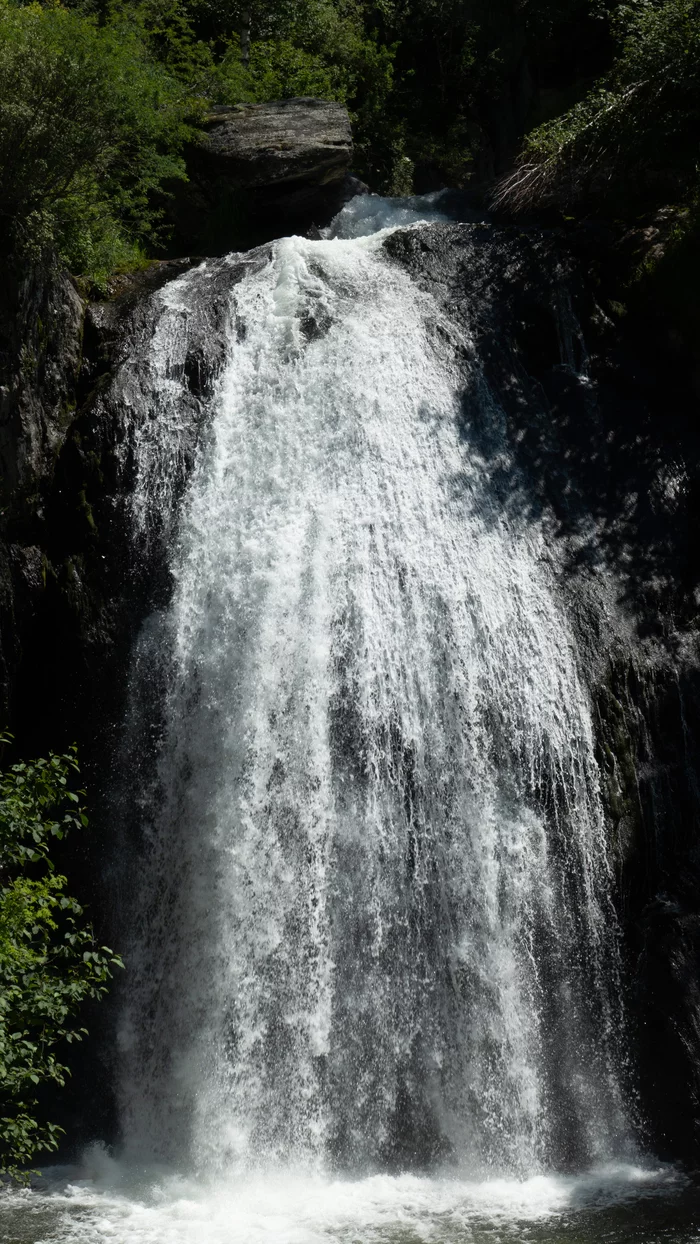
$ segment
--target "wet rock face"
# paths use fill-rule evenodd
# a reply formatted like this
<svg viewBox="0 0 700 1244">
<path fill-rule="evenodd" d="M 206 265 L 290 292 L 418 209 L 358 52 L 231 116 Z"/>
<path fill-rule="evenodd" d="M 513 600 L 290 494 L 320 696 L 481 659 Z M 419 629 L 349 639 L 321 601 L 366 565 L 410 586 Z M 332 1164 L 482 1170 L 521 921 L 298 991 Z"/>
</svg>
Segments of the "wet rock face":
<svg viewBox="0 0 700 1244">
<path fill-rule="evenodd" d="M 620 886 L 619 904 L 625 931 L 632 1033 L 641 1104 L 651 1148 L 658 1155 L 697 1163 L 700 1152 L 700 832 L 700 650 L 696 637 L 678 628 L 663 645 L 640 642 L 626 652 L 612 652 L 605 680 L 594 691 L 601 767 L 612 838 L 618 849 Z"/>
<path fill-rule="evenodd" d="M 0 495 L 6 507 L 10 502 L 14 511 L 24 503 L 28 518 L 36 506 L 38 489 L 51 473 L 74 413 L 76 384 L 80 365 L 84 304 L 66 274 L 39 266 L 21 268 L 6 264 L 0 294 Z"/>
<path fill-rule="evenodd" d="M 45 566 L 42 544 L 47 493 L 76 409 L 76 387 L 80 368 L 84 304 L 66 274 L 39 265 L 21 266 L 6 262 L 0 287 L 0 728 L 13 721 L 12 700 L 22 658 L 24 639 L 35 617 L 43 595 Z"/>
<path fill-rule="evenodd" d="M 44 603 L 34 640 L 40 656 L 28 675 L 39 697 L 41 684 L 51 686 L 53 700 L 63 705 L 64 722 L 78 728 L 83 711 L 100 720 L 100 728 L 118 713 L 126 690 L 123 672 L 128 663 L 129 645 L 144 616 L 168 597 L 170 586 L 161 552 L 206 423 L 215 383 L 224 358 L 230 325 L 230 291 L 251 264 L 265 260 L 255 253 L 238 260 L 198 264 L 164 265 L 116 300 L 91 306 L 86 317 L 83 364 L 84 398 L 65 443 L 46 504 L 45 548 L 50 569 Z M 193 287 L 185 302 L 178 295 L 182 284 Z"/>
<path fill-rule="evenodd" d="M 168 590 L 158 552 L 191 465 L 226 346 L 230 291 L 255 256 L 239 261 L 193 267 L 190 260 L 160 263 L 118 284 L 113 299 L 85 307 L 66 278 L 27 283 L 31 297 L 17 329 L 30 344 L 41 334 L 41 353 L 28 371 L 25 347 L 15 350 L 13 417 L 0 430 L 5 503 L 0 527 L 0 726 L 13 725 L 24 751 L 42 752 L 84 738 L 83 759 L 89 764 L 93 740 L 101 747 L 102 729 L 116 718 L 125 689 L 121 674 L 134 630 Z M 159 419 L 168 423 L 168 458 L 141 487 L 155 486 L 148 535 L 134 539 L 135 443 L 147 439 Z M 190 299 L 186 314 L 177 302 L 178 280 L 192 280 L 201 287 L 201 298 Z M 46 330 L 32 316 L 49 308 Z M 158 486 L 167 475 L 167 490 Z M 161 349 L 150 349 L 155 337 Z M 175 407 L 167 401 L 176 392 Z"/>
</svg>

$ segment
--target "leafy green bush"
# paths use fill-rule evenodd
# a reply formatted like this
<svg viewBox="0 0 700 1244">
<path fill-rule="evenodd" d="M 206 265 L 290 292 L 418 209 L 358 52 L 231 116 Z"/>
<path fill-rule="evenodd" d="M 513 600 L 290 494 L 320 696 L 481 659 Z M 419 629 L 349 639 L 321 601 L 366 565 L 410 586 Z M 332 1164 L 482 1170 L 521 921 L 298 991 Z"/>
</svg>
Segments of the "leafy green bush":
<svg viewBox="0 0 700 1244">
<path fill-rule="evenodd" d="M 318 54 L 311 53 L 287 40 L 251 42 L 248 65 L 243 65 L 239 41 L 232 40 L 217 70 L 216 103 L 253 103 L 308 95 L 326 99 L 345 98 L 345 93 L 338 85 L 330 68 Z"/>
<path fill-rule="evenodd" d="M 139 24 L 118 22 L 100 28 L 96 20 L 53 4 L 19 6 L 0 0 L 0 229 L 8 244 L 23 251 L 53 248 L 71 269 L 98 277 L 118 264 L 139 258 L 139 247 L 155 239 L 159 216 L 153 197 L 168 180 L 185 176 L 180 150 L 188 132 L 185 120 L 193 105 L 182 84 L 148 54 Z"/>
<path fill-rule="evenodd" d="M 361 155 L 377 145 L 373 137 L 382 129 L 381 148 L 393 149 L 383 111 L 392 87 L 393 49 L 379 45 L 373 33 L 366 30 L 365 6 L 352 0 L 255 0 L 249 5 L 219 0 L 75 0 L 66 8 L 54 0 L 25 4 L 0 0 L 0 226 L 11 248 L 36 252 L 53 249 L 71 270 L 103 286 L 112 271 L 137 265 L 167 242 L 166 199 L 175 180 L 186 177 L 181 149 L 210 105 L 257 102 L 308 94 L 349 103 Z M 249 39 L 245 57 L 240 43 L 244 16 Z"/>
<path fill-rule="evenodd" d="M 106 993 L 113 968 L 123 964 L 109 948 L 98 946 L 80 905 L 66 893 L 66 878 L 55 871 L 51 858 L 51 842 L 88 823 L 81 801 L 84 792 L 69 787 L 79 772 L 74 748 L 66 755 L 54 755 L 32 762 L 17 762 L 0 775 L 0 1172 L 20 1179 L 38 1152 L 56 1150 L 61 1128 L 40 1118 L 35 1091 L 44 1084 L 64 1085 L 69 1070 L 58 1058 L 62 1044 L 81 1040 L 86 1030 L 76 1024 L 76 1016 L 85 1000 L 99 1000 Z M 0 744 L 10 743 L 11 736 L 0 733 Z"/>
<path fill-rule="evenodd" d="M 103 285 L 111 271 L 136 264 L 168 245 L 167 202 L 176 180 L 186 177 L 182 151 L 194 125 L 211 104 L 251 103 L 307 94 L 343 101 L 351 112 L 355 141 L 355 169 L 375 190 L 406 194 L 417 188 L 487 179 L 509 158 L 531 114 L 541 117 L 568 106 L 612 59 L 606 15 L 611 11 L 618 52 L 612 71 L 574 108 L 532 132 L 515 175 L 501 187 L 501 198 L 516 208 L 649 193 L 693 182 L 696 156 L 691 134 L 698 121 L 698 0 L 389 0 L 63 0 L 0 0 L 0 235 L 9 249 L 54 249 L 71 270 Z"/>
<path fill-rule="evenodd" d="M 377 31 L 367 27 L 368 6 L 358 3 L 332 3 L 328 0 L 303 0 L 299 3 L 261 4 L 251 6 L 250 46 L 246 65 L 238 32 L 231 33 L 218 69 L 217 103 L 258 102 L 308 95 L 347 103 L 354 125 L 358 172 L 371 175 L 377 170 L 381 182 L 387 152 L 396 156 L 398 128 L 387 113 L 387 102 L 393 92 L 395 45 L 380 41 Z"/>
<path fill-rule="evenodd" d="M 669 196 L 683 199 L 698 186 L 698 156 L 697 137 L 700 130 L 700 0 L 637 0 L 620 6 L 613 21 L 619 49 L 612 72 L 569 111 L 536 129 L 528 136 L 516 171 L 501 185 L 496 200 L 520 211 L 552 204 L 564 206 L 585 202 L 623 211 L 631 204 L 639 207 L 662 202 Z"/>
</svg>

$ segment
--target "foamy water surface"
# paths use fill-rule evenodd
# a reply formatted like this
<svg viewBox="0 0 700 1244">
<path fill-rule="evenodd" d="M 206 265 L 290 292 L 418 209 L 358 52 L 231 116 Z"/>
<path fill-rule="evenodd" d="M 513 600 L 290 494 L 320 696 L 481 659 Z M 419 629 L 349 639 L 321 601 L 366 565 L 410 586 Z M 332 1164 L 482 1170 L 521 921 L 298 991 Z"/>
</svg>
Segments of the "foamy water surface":
<svg viewBox="0 0 700 1244">
<path fill-rule="evenodd" d="M 671 1167 L 612 1165 L 575 1176 L 544 1175 L 521 1181 L 495 1178 L 476 1183 L 466 1178 L 382 1174 L 354 1181 L 288 1174 L 240 1176 L 209 1182 L 164 1175 L 153 1176 L 127 1171 L 95 1149 L 80 1169 L 50 1171 L 39 1188 L 6 1192 L 0 1200 L 0 1240 L 5 1244 L 358 1244 L 443 1244 L 489 1241 L 500 1244 L 560 1242 L 656 1244 L 661 1241 L 687 1244 L 700 1239 L 700 1187 L 694 1180 Z"/>
</svg>

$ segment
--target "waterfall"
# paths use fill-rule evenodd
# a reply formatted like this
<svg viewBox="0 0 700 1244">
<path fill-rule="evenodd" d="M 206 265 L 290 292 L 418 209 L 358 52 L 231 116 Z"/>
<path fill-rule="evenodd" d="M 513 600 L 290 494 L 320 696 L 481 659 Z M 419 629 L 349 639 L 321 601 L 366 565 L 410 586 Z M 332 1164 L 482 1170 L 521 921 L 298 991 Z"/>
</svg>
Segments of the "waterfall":
<svg viewBox="0 0 700 1244">
<path fill-rule="evenodd" d="M 493 474 L 513 457 L 499 403 L 483 375 L 471 340 L 383 249 L 382 234 L 278 241 L 231 288 L 229 348 L 204 437 L 169 541 L 172 600 L 145 628 L 133 675 L 138 683 L 160 669 L 164 685 L 155 777 L 143 811 L 143 848 L 134 870 L 128 995 L 119 1031 L 123 1128 L 127 1154 L 201 1172 L 284 1168 L 367 1172 L 444 1167 L 523 1174 L 610 1158 L 626 1143 L 617 931 L 589 703 L 579 677 L 576 644 L 559 592 L 545 519 L 505 512 Z M 169 418 L 139 475 L 151 492 L 135 498 L 140 523 L 173 456 Z M 168 315 L 186 307 L 201 279 L 194 273 L 168 287 Z"/>
</svg>

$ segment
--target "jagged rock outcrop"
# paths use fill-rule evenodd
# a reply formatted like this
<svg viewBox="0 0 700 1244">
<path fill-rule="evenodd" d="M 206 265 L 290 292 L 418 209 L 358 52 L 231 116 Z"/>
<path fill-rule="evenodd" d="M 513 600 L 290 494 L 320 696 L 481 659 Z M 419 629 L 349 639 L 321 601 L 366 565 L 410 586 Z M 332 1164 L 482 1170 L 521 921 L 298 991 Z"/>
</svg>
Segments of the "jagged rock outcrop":
<svg viewBox="0 0 700 1244">
<path fill-rule="evenodd" d="M 349 169 L 352 156 L 352 133 L 347 108 L 336 102 L 304 97 L 227 109 L 224 105 L 212 110 L 201 146 L 201 155 L 213 175 L 223 175 L 242 187 L 270 186 L 288 182 L 306 182 L 319 185 L 341 180 Z"/>
<path fill-rule="evenodd" d="M 178 191 L 173 212 L 182 244 L 193 242 L 202 254 L 222 254 L 233 249 L 245 249 L 284 234 L 299 233 L 326 226 L 349 198 L 368 189 L 350 174 L 353 147 L 350 120 L 346 108 L 337 102 L 303 97 L 254 105 L 213 108 L 200 141 L 190 147 L 188 159 L 189 184 Z"/>
<path fill-rule="evenodd" d="M 27 516 L 34 514 L 41 488 L 51 474 L 75 410 L 75 391 L 80 364 L 83 315 L 85 304 L 66 273 L 38 264 L 24 266 L 7 263 L 0 292 L 0 495 L 6 508 L 9 504 L 14 512 L 25 502 Z"/>
</svg>

